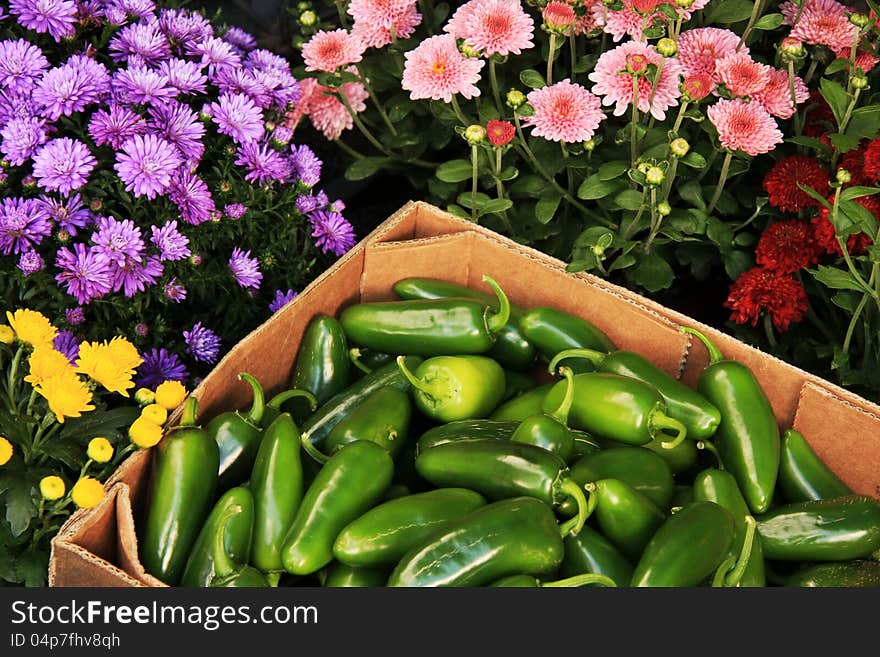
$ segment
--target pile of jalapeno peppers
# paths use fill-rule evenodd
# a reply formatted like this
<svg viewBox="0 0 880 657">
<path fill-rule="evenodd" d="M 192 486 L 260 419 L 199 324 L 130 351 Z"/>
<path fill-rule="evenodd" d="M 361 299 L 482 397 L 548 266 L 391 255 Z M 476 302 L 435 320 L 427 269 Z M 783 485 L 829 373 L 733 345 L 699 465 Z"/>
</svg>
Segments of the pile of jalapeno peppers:
<svg viewBox="0 0 880 657">
<path fill-rule="evenodd" d="M 727 358 L 700 332 L 685 328 L 708 348 L 710 361 L 693 390 L 636 353 L 621 350 L 592 323 L 552 308 L 512 307 L 494 279 L 484 277 L 495 295 L 433 279 L 404 279 L 393 286 L 398 300 L 355 304 L 336 317 L 318 316 L 305 328 L 289 389 L 266 401 L 260 383 L 245 372 L 239 376 L 254 392 L 250 410 L 224 412 L 198 427 L 196 399 L 187 399 L 182 419 L 157 446 L 149 498 L 140 528 L 140 558 L 146 570 L 167 584 L 187 586 L 664 586 L 880 586 L 880 502 L 854 493 L 821 462 L 803 435 L 791 429 L 781 433 L 767 396 L 748 367 Z"/>
</svg>

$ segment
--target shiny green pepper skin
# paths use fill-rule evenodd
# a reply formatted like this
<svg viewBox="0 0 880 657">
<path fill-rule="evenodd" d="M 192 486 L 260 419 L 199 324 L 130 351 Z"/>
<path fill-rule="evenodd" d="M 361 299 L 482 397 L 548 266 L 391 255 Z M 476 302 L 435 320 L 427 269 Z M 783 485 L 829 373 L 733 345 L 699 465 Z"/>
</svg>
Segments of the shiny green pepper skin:
<svg viewBox="0 0 880 657">
<path fill-rule="evenodd" d="M 730 512 L 714 502 L 693 502 L 668 517 L 649 541 L 633 573 L 631 585 L 637 587 L 696 587 L 714 573 L 728 555 L 735 536 L 734 518 Z"/>
<path fill-rule="evenodd" d="M 551 508 L 539 500 L 529 497 L 518 497 L 503 500 L 481 507 L 433 536 L 427 541 L 408 552 L 396 566 L 387 583 L 388 587 L 448 587 L 483 586 L 507 576 L 520 574 L 547 575 L 556 571 L 564 556 L 562 538 Z"/>
<path fill-rule="evenodd" d="M 439 445 L 466 440 L 487 439 L 508 440 L 519 425 L 519 422 L 482 419 L 474 420 L 460 420 L 436 426 L 422 434 L 418 441 L 417 454 Z"/>
<path fill-rule="evenodd" d="M 261 422 L 264 414 L 264 397 L 261 385 L 255 378 L 246 373 L 240 373 L 239 379 L 244 380 L 251 386 L 253 393 L 253 402 L 249 412 L 229 411 L 220 413 L 206 424 L 205 429 L 217 442 L 220 454 L 219 477 L 218 487 L 221 491 L 244 482 L 250 474 L 262 436 Z"/>
<path fill-rule="evenodd" d="M 409 394 L 393 387 L 385 387 L 374 391 L 356 408 L 331 431 L 326 440 L 324 448 L 328 454 L 332 454 L 346 444 L 359 440 L 367 440 L 378 444 L 384 448 L 393 456 L 397 455 L 408 439 L 412 410 L 412 402 Z"/>
<path fill-rule="evenodd" d="M 552 382 L 534 388 L 506 401 L 494 410 L 489 419 L 521 422 L 526 418 L 543 412 L 543 403 L 546 396 L 556 383 Z"/>
<path fill-rule="evenodd" d="M 485 500 L 479 493 L 461 488 L 441 488 L 426 492 L 393 499 L 371 509 L 348 525 L 340 533 L 333 544 L 333 553 L 337 560 L 350 566 L 364 567 L 393 566 L 410 550 L 433 534 L 485 504 Z"/>
<path fill-rule="evenodd" d="M 346 336 L 341 325 L 337 319 L 324 315 L 318 315 L 310 321 L 300 342 L 290 383 L 290 388 L 307 390 L 313 394 L 320 405 L 345 388 L 352 378 L 351 367 Z M 297 399 L 289 402 L 284 406 L 298 424 L 303 423 L 309 415 L 310 411 L 305 401 Z"/>
<path fill-rule="evenodd" d="M 560 575 L 564 577 L 570 577 L 582 574 L 593 573 L 604 575 L 612 579 L 618 587 L 628 587 L 632 576 L 633 568 L 629 561 L 602 534 L 586 525 L 577 536 L 567 535 L 564 539 L 565 556 L 560 567 Z"/>
<path fill-rule="evenodd" d="M 354 587 L 363 588 L 384 587 L 389 574 L 387 569 L 364 567 L 355 567 L 337 562 L 333 562 L 323 570 L 319 576 L 322 586 L 329 588 L 333 587 L 348 588 Z"/>
<path fill-rule="evenodd" d="M 790 503 L 813 500 L 817 500 L 853 494 L 852 490 L 838 478 L 816 454 L 803 435 L 790 428 L 782 436 L 778 484 L 784 497 Z"/>
<path fill-rule="evenodd" d="M 574 576 L 560 580 L 552 581 L 544 581 L 529 575 L 514 575 L 503 578 L 491 584 L 492 587 L 543 588 L 569 588 L 598 585 L 615 587 L 616 583 L 605 575 L 594 573 L 589 573 Z"/>
<path fill-rule="evenodd" d="M 528 417 L 521 422 L 511 437 L 510 441 L 534 445 L 545 449 L 557 455 L 568 464 L 575 450 L 575 432 L 568 427 L 568 417 L 573 400 L 574 393 L 573 384 L 573 371 L 568 367 L 563 367 L 558 370 L 564 375 L 567 385 L 564 396 L 557 408 L 547 413 L 536 414 Z"/>
<path fill-rule="evenodd" d="M 685 440 L 676 446 L 669 448 L 663 446 L 666 437 L 661 434 L 642 447 L 659 455 L 669 466 L 674 475 L 680 475 L 689 472 L 697 465 L 698 459 L 698 450 L 696 446 L 697 441 L 689 440 Z"/>
<path fill-rule="evenodd" d="M 228 507 L 222 512 L 218 525 L 218 530 L 212 537 L 212 557 L 214 574 L 208 586 L 212 587 L 261 588 L 269 586 L 269 582 L 264 574 L 257 569 L 244 562 L 239 562 L 227 552 L 225 536 L 228 532 L 229 525 L 235 517 L 242 515 L 242 508 L 234 505 Z"/>
<path fill-rule="evenodd" d="M 608 352 L 614 350 L 616 346 L 607 335 L 590 322 L 560 310 L 546 307 L 534 307 L 527 312 L 519 319 L 519 327 L 526 339 L 550 362 L 558 353 L 566 349 L 585 348 Z M 573 370 L 578 373 L 588 372 L 595 368 L 587 360 L 571 364 Z"/>
<path fill-rule="evenodd" d="M 816 587 L 829 588 L 834 587 L 857 588 L 880 588 L 880 561 L 870 560 L 855 560 L 851 561 L 824 563 L 810 566 L 798 571 L 786 578 L 785 587 Z"/>
<path fill-rule="evenodd" d="M 666 514 L 648 498 L 624 482 L 616 479 L 603 479 L 586 485 L 595 499 L 595 510 L 593 514 L 600 532 L 613 543 L 628 560 L 636 561 L 656 530 L 665 521 Z"/>
<path fill-rule="evenodd" d="M 197 410 L 196 398 L 190 397 L 186 400 L 180 425 L 168 432 L 156 447 L 152 479 L 148 496 L 147 516 L 139 546 L 140 559 L 146 571 L 172 587 L 179 583 L 193 545 L 211 508 L 217 484 L 219 464 L 219 449 L 216 442 L 206 431 L 195 425 Z"/>
</svg>

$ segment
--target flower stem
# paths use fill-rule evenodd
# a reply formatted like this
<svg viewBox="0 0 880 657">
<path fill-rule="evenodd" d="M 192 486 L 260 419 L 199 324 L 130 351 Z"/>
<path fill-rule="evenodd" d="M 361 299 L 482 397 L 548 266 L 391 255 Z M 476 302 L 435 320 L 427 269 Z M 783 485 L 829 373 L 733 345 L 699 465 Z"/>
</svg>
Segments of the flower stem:
<svg viewBox="0 0 880 657">
<path fill-rule="evenodd" d="M 398 133 L 396 129 L 387 114 L 384 110 L 366 76 L 358 69 L 360 81 L 363 84 L 380 115 L 383 121 L 391 133 L 396 136 Z"/>
<path fill-rule="evenodd" d="M 763 325 L 766 337 L 770 346 L 774 351 L 778 349 L 778 343 L 775 337 L 771 316 L 769 312 L 765 312 L 763 319 Z"/>
<path fill-rule="evenodd" d="M 573 84 L 575 81 L 575 71 L 577 63 L 577 46 L 573 30 L 569 35 L 569 40 L 571 63 L 570 80 Z"/>
<path fill-rule="evenodd" d="M 788 63 L 788 67 L 789 89 L 791 98 L 792 106 L 794 113 L 792 117 L 794 130 L 796 135 L 800 136 L 802 129 L 799 113 L 797 109 L 797 98 L 795 84 L 795 79 L 794 62 L 790 60 Z"/>
<path fill-rule="evenodd" d="M 548 86 L 553 84 L 552 78 L 554 55 L 556 47 L 556 34 L 551 32 L 549 42 L 549 50 L 546 77 L 546 82 Z"/>
<path fill-rule="evenodd" d="M 657 197 L 656 188 L 652 187 L 650 191 L 650 200 L 651 226 L 649 235 L 644 248 L 646 253 L 650 253 L 651 246 L 658 232 L 662 218 L 657 211 Z"/>
<path fill-rule="evenodd" d="M 502 169 L 502 148 L 496 146 L 495 151 L 495 178 L 497 198 L 502 200 L 505 198 L 503 182 L 500 178 L 500 176 Z M 514 231 L 513 227 L 507 215 L 507 211 L 505 210 L 499 213 L 509 235 L 513 235 Z"/>
<path fill-rule="evenodd" d="M 717 203 L 720 198 L 724 188 L 732 159 L 733 153 L 728 150 L 723 161 L 719 179 L 707 209 L 707 214 L 711 215 L 714 210 Z"/>
<path fill-rule="evenodd" d="M 679 130 L 683 121 L 688 105 L 688 101 L 683 100 L 678 113 L 674 124 L 672 130 L 672 134 L 678 135 Z"/>
<path fill-rule="evenodd" d="M 472 221 L 476 222 L 477 218 L 476 197 L 478 189 L 478 163 L 479 159 L 478 146 L 474 143 L 471 147 L 472 176 L 471 199 L 471 217 Z"/>
<path fill-rule="evenodd" d="M 392 153 L 380 143 L 359 117 L 351 105 L 343 88 L 338 88 L 339 96 L 352 118 L 355 124 L 367 140 L 379 151 L 389 157 L 395 157 Z"/>
<path fill-rule="evenodd" d="M 836 234 L 837 241 L 841 249 L 842 255 L 850 273 L 864 291 L 875 299 L 880 306 L 880 297 L 872 285 L 868 284 L 857 270 L 851 258 L 845 238 Z M 838 216 L 841 187 L 838 187 L 835 192 L 832 208 L 830 213 L 832 225 L 836 225 Z"/>
<path fill-rule="evenodd" d="M 841 136 L 845 134 L 848 124 L 851 119 L 853 111 L 858 102 L 861 91 L 861 89 L 854 89 L 853 95 L 842 119 L 837 133 Z M 831 163 L 831 171 L 834 171 L 840 155 L 839 149 L 835 148 Z"/>
<path fill-rule="evenodd" d="M 348 155 L 356 159 L 364 159 L 366 156 L 347 144 L 343 142 L 341 138 L 334 141 L 335 144 Z"/>
<path fill-rule="evenodd" d="M 638 76 L 633 75 L 633 90 L 632 109 L 631 132 L 631 167 L 635 169 L 638 155 L 637 140 L 637 127 L 639 118 L 638 105 Z"/>
<path fill-rule="evenodd" d="M 489 64 L 490 84 L 492 89 L 494 101 L 499 114 L 499 118 L 503 118 L 503 106 L 501 102 L 500 93 L 497 77 L 495 58 L 494 55 L 489 58 Z"/>
<path fill-rule="evenodd" d="M 763 0 L 756 0 L 753 5 L 753 9 L 746 27 L 735 50 L 738 51 L 745 45 L 750 33 L 753 29 L 758 17 L 763 12 Z M 802 0 L 802 4 L 805 4 L 806 0 Z"/>
<path fill-rule="evenodd" d="M 470 123 L 463 113 L 459 104 L 456 96 L 453 94 L 451 104 L 453 110 L 460 122 L 466 127 L 470 125 Z"/>
</svg>

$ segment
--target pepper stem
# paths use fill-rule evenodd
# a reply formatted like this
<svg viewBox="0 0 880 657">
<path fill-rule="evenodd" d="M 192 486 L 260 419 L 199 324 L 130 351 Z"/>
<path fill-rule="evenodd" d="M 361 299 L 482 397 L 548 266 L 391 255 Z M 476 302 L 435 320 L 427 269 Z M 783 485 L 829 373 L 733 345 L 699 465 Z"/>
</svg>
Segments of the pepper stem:
<svg viewBox="0 0 880 657">
<path fill-rule="evenodd" d="M 743 576 L 749 564 L 755 539 L 756 525 L 756 520 L 750 515 L 745 516 L 746 529 L 743 544 L 735 567 L 724 578 L 724 586 L 729 587 L 738 587 Z"/>
<path fill-rule="evenodd" d="M 724 586 L 724 579 L 727 573 L 733 568 L 737 557 L 731 556 L 725 559 L 719 566 L 716 571 L 712 581 L 712 587 L 717 588 Z"/>
<path fill-rule="evenodd" d="M 179 426 L 188 427 L 196 425 L 196 420 L 198 412 L 198 400 L 192 396 L 188 396 L 185 402 Z"/>
<path fill-rule="evenodd" d="M 712 442 L 704 440 L 696 441 L 696 448 L 700 450 L 705 450 L 711 453 L 715 457 L 719 470 L 725 470 L 724 465 L 717 448 L 715 446 Z"/>
<path fill-rule="evenodd" d="M 329 456 L 326 455 L 311 443 L 307 436 L 302 436 L 301 441 L 302 447 L 308 456 L 318 463 L 323 465 L 329 460 Z"/>
<path fill-rule="evenodd" d="M 555 373 L 558 363 L 562 360 L 570 358 L 583 358 L 589 360 L 597 369 L 601 362 L 608 354 L 597 350 L 582 348 L 574 348 L 572 349 L 566 349 L 557 353 L 548 366 L 548 370 L 551 374 Z"/>
<path fill-rule="evenodd" d="M 511 309 L 509 300 L 506 294 L 492 277 L 484 275 L 482 279 L 494 292 L 499 302 L 499 307 L 498 311 L 493 311 L 491 307 L 487 307 L 484 316 L 484 321 L 488 332 L 492 334 L 498 333 L 509 322 Z"/>
<path fill-rule="evenodd" d="M 365 374 L 371 374 L 373 370 L 364 364 L 360 359 L 362 355 L 361 351 L 358 347 L 354 347 L 349 350 L 349 358 L 352 364 Z"/>
<path fill-rule="evenodd" d="M 680 327 L 678 332 L 685 334 L 694 335 L 703 343 L 709 355 L 710 361 L 710 365 L 725 359 L 720 350 L 705 334 L 698 330 L 691 327 Z"/>
<path fill-rule="evenodd" d="M 597 584 L 606 587 L 615 587 L 617 586 L 613 579 L 605 575 L 597 573 L 588 573 L 574 576 L 557 581 L 541 583 L 541 587 L 557 587 L 561 588 L 574 587 L 579 587 L 593 584 Z"/>
<path fill-rule="evenodd" d="M 548 415 L 567 428 L 569 414 L 573 403 L 574 391 L 574 386 L 573 371 L 568 367 L 562 367 L 558 370 L 566 379 L 567 382 L 565 394 L 559 406 L 553 412 Z"/>
<path fill-rule="evenodd" d="M 660 446 L 666 449 L 673 449 L 682 443 L 687 438 L 687 429 L 683 423 L 675 419 L 670 417 L 658 406 L 652 412 L 650 416 L 649 425 L 652 430 L 657 430 L 661 431 L 667 429 L 675 431 L 677 435 L 671 441 L 662 441 Z"/>
<path fill-rule="evenodd" d="M 262 386 L 258 380 L 248 373 L 243 372 L 238 375 L 239 380 L 244 380 L 252 387 L 253 395 L 253 402 L 250 411 L 246 414 L 246 419 L 254 425 L 259 425 L 263 417 L 265 406 L 264 392 Z"/>
<path fill-rule="evenodd" d="M 406 357 L 401 355 L 396 358 L 397 364 L 402 374 L 413 387 L 427 395 L 433 397 L 437 397 L 437 388 L 418 378 L 411 372 L 406 364 Z"/>
<path fill-rule="evenodd" d="M 232 574 L 237 570 L 237 566 L 229 555 L 226 550 L 226 535 L 228 526 L 234 516 L 242 512 L 242 505 L 232 505 L 225 510 L 220 519 L 219 528 L 214 537 L 212 551 L 214 574 L 216 578 L 225 578 Z"/>
<path fill-rule="evenodd" d="M 281 406 L 290 399 L 298 397 L 304 398 L 308 401 L 311 411 L 314 412 L 318 405 L 317 399 L 310 391 L 303 389 L 290 389 L 277 394 L 269 402 L 267 406 L 276 410 L 280 410 Z"/>
<path fill-rule="evenodd" d="M 564 537 L 570 534 L 575 536 L 581 532 L 586 521 L 595 509 L 598 501 L 595 495 L 590 491 L 589 500 L 584 494 L 577 482 L 570 478 L 564 478 L 561 483 L 559 490 L 574 500 L 577 506 L 577 515 L 564 523 L 560 525 L 560 533 Z"/>
</svg>

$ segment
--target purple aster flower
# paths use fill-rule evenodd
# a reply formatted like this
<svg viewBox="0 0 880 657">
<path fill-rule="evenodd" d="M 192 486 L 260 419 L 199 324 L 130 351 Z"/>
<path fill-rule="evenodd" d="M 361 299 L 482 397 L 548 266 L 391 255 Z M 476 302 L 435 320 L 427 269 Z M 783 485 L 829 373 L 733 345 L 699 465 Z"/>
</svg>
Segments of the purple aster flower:
<svg viewBox="0 0 880 657">
<path fill-rule="evenodd" d="M 320 210 L 310 214 L 309 219 L 313 228 L 312 237 L 316 238 L 315 243 L 324 253 L 331 252 L 339 257 L 355 245 L 355 235 L 352 225 L 339 213 Z"/>
<path fill-rule="evenodd" d="M 187 350 L 196 361 L 212 364 L 217 360 L 219 354 L 220 342 L 220 338 L 210 329 L 197 322 L 190 331 L 183 331 L 184 340 L 187 345 Z"/>
<path fill-rule="evenodd" d="M 213 37 L 213 28 L 208 20 L 198 13 L 182 9 L 163 9 L 159 14 L 158 22 L 161 29 L 172 42 L 189 45 L 196 41 L 200 41 Z"/>
<path fill-rule="evenodd" d="M 202 72 L 202 66 L 197 63 L 177 58 L 173 58 L 161 62 L 158 69 L 161 74 L 167 77 L 169 84 L 177 89 L 182 95 L 205 94 L 208 80 Z"/>
<path fill-rule="evenodd" d="M 81 243 L 75 243 L 71 252 L 66 246 L 58 250 L 55 265 L 62 271 L 55 277 L 58 284 L 66 284 L 66 290 L 68 294 L 76 298 L 80 305 L 87 305 L 93 299 L 102 297 L 112 289 L 112 276 L 110 268 L 110 261 L 94 247 L 88 247 Z"/>
<path fill-rule="evenodd" d="M 138 336 L 142 337 L 146 337 L 149 333 L 149 327 L 144 323 L 138 323 L 135 327 L 135 332 Z"/>
<path fill-rule="evenodd" d="M 156 4 L 151 0 L 104 0 L 103 4 L 107 5 L 106 11 L 113 9 L 116 12 L 120 12 L 124 15 L 131 15 L 140 18 L 152 17 L 151 15 L 156 11 Z"/>
<path fill-rule="evenodd" d="M 131 220 L 119 220 L 113 217 L 99 217 L 96 222 L 97 229 L 92 237 L 92 241 L 107 260 L 116 265 L 122 265 L 128 259 L 141 259 L 145 246 L 141 231 Z"/>
<path fill-rule="evenodd" d="M 261 111 L 250 98 L 241 94 L 222 94 L 217 102 L 211 103 L 212 119 L 218 127 L 218 132 L 228 135 L 237 143 L 242 144 L 257 141 L 264 134 L 263 116 Z"/>
<path fill-rule="evenodd" d="M 188 55 L 201 56 L 201 63 L 208 68 L 209 77 L 215 76 L 220 70 L 229 67 L 239 67 L 241 63 L 241 57 L 228 42 L 213 37 L 191 44 L 187 50 Z"/>
<path fill-rule="evenodd" d="M 246 96 L 253 100 L 258 107 L 266 109 L 271 106 L 273 99 L 269 89 L 255 78 L 252 70 L 237 67 L 235 68 L 226 68 L 219 71 L 215 77 L 214 82 L 222 94 L 234 95 L 238 94 Z"/>
<path fill-rule="evenodd" d="M 232 219 L 237 220 L 241 218 L 245 215 L 247 208 L 245 205 L 238 203 L 231 204 L 227 204 L 224 208 L 224 214 L 228 217 Z"/>
<path fill-rule="evenodd" d="M 164 266 L 159 259 L 151 256 L 144 259 L 126 257 L 123 263 L 111 265 L 114 270 L 113 292 L 122 290 L 125 296 L 130 298 L 143 291 L 149 286 L 155 285 L 164 272 Z"/>
<path fill-rule="evenodd" d="M 297 297 L 298 293 L 290 289 L 286 290 L 288 291 L 277 290 L 273 301 L 269 305 L 270 312 L 275 313 L 292 300 Z"/>
<path fill-rule="evenodd" d="M 83 308 L 79 306 L 65 310 L 66 321 L 72 326 L 76 326 L 85 322 L 85 316 Z"/>
<path fill-rule="evenodd" d="M 300 146 L 292 146 L 290 160 L 293 166 L 294 174 L 301 183 L 311 187 L 319 182 L 322 168 L 322 162 L 312 150 L 305 144 Z"/>
<path fill-rule="evenodd" d="M 128 22 L 128 16 L 124 9 L 120 7 L 111 5 L 104 8 L 103 7 L 102 14 L 107 21 L 112 25 L 121 26 Z"/>
<path fill-rule="evenodd" d="M 98 146 L 109 145 L 117 150 L 129 137 L 146 133 L 147 125 L 143 117 L 124 106 L 111 103 L 108 110 L 102 109 L 95 112 L 90 119 L 88 129 L 90 135 Z"/>
<path fill-rule="evenodd" d="M 83 203 L 80 194 L 74 194 L 64 199 L 57 199 L 44 195 L 39 199 L 43 204 L 49 216 L 58 226 L 62 230 L 73 236 L 77 235 L 78 230 L 86 227 L 91 221 L 92 217 L 91 213 Z"/>
<path fill-rule="evenodd" d="M 275 68 L 268 68 L 254 71 L 254 76 L 269 92 L 273 105 L 281 112 L 287 110 L 289 106 L 298 102 L 301 97 L 301 90 L 299 84 L 290 72 Z"/>
<path fill-rule="evenodd" d="M 98 26 L 103 24 L 104 0 L 77 0 L 77 17 L 79 24 L 86 26 Z"/>
<path fill-rule="evenodd" d="M 72 191 L 81 188 L 88 180 L 89 175 L 96 165 L 97 161 L 84 143 L 65 137 L 48 141 L 33 157 L 33 174 L 41 188 L 50 191 L 58 191 L 64 194 L 68 194 Z"/>
<path fill-rule="evenodd" d="M 245 63 L 245 67 L 253 69 L 269 69 L 274 68 L 290 72 L 290 65 L 288 61 L 282 57 L 266 49 L 256 49 L 248 53 Z"/>
<path fill-rule="evenodd" d="M 185 381 L 188 377 L 187 369 L 178 355 L 163 348 L 159 349 L 155 348 L 142 354 L 143 362 L 137 369 L 137 375 L 136 382 L 139 387 L 145 387 L 153 390 L 166 381 Z"/>
<path fill-rule="evenodd" d="M 15 118 L 31 118 L 34 114 L 34 104 L 31 93 L 18 91 L 4 88 L 0 84 L 0 125 L 4 125 Z"/>
<path fill-rule="evenodd" d="M 52 226 L 45 208 L 35 199 L 10 198 L 3 198 L 0 207 L 0 253 L 7 255 L 21 253 L 32 250 L 34 246 L 40 244 L 44 238 L 51 233 Z"/>
<path fill-rule="evenodd" d="M 263 276 L 259 269 L 259 260 L 255 257 L 251 257 L 251 250 L 245 251 L 239 248 L 235 248 L 232 253 L 228 265 L 236 281 L 241 287 L 255 289 L 259 289 Z"/>
<path fill-rule="evenodd" d="M 77 11 L 75 3 L 71 0 L 10 0 L 9 11 L 18 17 L 18 21 L 22 26 L 40 33 L 48 32 L 56 42 L 60 42 L 63 38 L 75 36 L 75 24 L 77 17 Z"/>
<path fill-rule="evenodd" d="M 83 55 L 72 55 L 64 65 L 49 69 L 37 83 L 33 92 L 33 103 L 39 109 L 39 113 L 52 121 L 56 121 L 61 115 L 70 116 L 99 101 L 110 89 L 110 75 L 104 65 Z"/>
<path fill-rule="evenodd" d="M 0 150 L 13 166 L 20 166 L 29 160 L 38 147 L 48 139 L 44 128 L 45 122 L 41 119 L 30 117 L 26 118 L 16 117 L 7 123 L 0 131 L 0 137 L 3 141 L 0 145 Z"/>
<path fill-rule="evenodd" d="M 232 26 L 228 28 L 222 38 L 229 43 L 237 47 L 243 51 L 250 51 L 257 47 L 257 42 L 255 37 L 240 28 Z"/>
<path fill-rule="evenodd" d="M 201 140 L 205 133 L 205 126 L 199 119 L 198 115 L 187 105 L 176 101 L 170 101 L 165 104 L 149 108 L 151 120 L 148 125 L 148 132 L 163 137 L 176 146 L 187 161 L 196 164 L 200 161 L 205 149 L 204 145 Z"/>
<path fill-rule="evenodd" d="M 130 66 L 130 68 L 118 70 L 114 75 L 113 80 L 114 92 L 118 101 L 131 104 L 142 104 L 146 105 L 157 102 L 162 102 L 177 95 L 177 89 L 171 86 L 167 76 L 143 66 Z"/>
<path fill-rule="evenodd" d="M 293 136 L 293 130 L 287 126 L 279 125 L 275 127 L 272 133 L 272 142 L 277 146 L 283 146 L 289 144 Z"/>
<path fill-rule="evenodd" d="M 192 254 L 188 247 L 189 241 L 187 237 L 178 231 L 176 221 L 168 221 L 160 228 L 156 226 L 151 226 L 152 236 L 150 240 L 159 250 L 159 259 L 165 261 L 174 261 L 183 259 Z"/>
<path fill-rule="evenodd" d="M 44 267 L 44 261 L 38 252 L 34 250 L 22 252 L 19 259 L 18 268 L 27 276 L 42 270 Z"/>
<path fill-rule="evenodd" d="M 79 352 L 81 341 L 78 337 L 71 332 L 66 330 L 62 330 L 55 336 L 53 345 L 55 349 L 66 356 L 71 365 L 75 365 L 76 360 L 79 356 Z"/>
<path fill-rule="evenodd" d="M 298 196 L 295 202 L 296 210 L 301 214 L 306 215 L 318 209 L 319 209 L 319 203 L 317 198 L 311 194 L 305 194 Z"/>
<path fill-rule="evenodd" d="M 156 194 L 164 191 L 170 184 L 173 176 L 183 163 L 183 159 L 177 149 L 169 142 L 155 135 L 135 135 L 123 144 L 121 152 L 117 153 L 115 168 L 127 191 L 133 192 L 135 196 L 145 196 L 149 199 L 155 198 Z"/>
<path fill-rule="evenodd" d="M 177 303 L 178 303 L 186 299 L 187 293 L 186 288 L 178 282 L 177 278 L 175 277 L 165 285 L 164 292 L 164 296 L 168 299 Z"/>
<path fill-rule="evenodd" d="M 155 64 L 169 57 L 171 53 L 171 45 L 167 38 L 160 30 L 157 24 L 143 23 L 136 23 L 123 28 L 112 38 L 109 44 L 109 51 L 111 59 L 116 62 L 124 61 L 133 55 L 137 55 L 141 60 L 149 64 Z"/>
<path fill-rule="evenodd" d="M 266 144 L 260 144 L 256 142 L 242 144 L 238 149 L 235 163 L 246 167 L 248 171 L 245 175 L 246 181 L 263 184 L 273 180 L 286 181 L 291 173 L 290 161 Z"/>
<path fill-rule="evenodd" d="M 49 62 L 38 47 L 23 39 L 0 41 L 0 86 L 12 90 L 23 92 L 30 92 L 36 80 L 42 76 L 44 71 L 49 68 Z"/>
<path fill-rule="evenodd" d="M 192 225 L 197 225 L 213 219 L 216 208 L 212 195 L 206 183 L 196 175 L 188 171 L 183 171 L 179 176 L 175 177 L 170 186 L 167 193 L 168 198 L 177 205 L 183 220 Z"/>
</svg>

